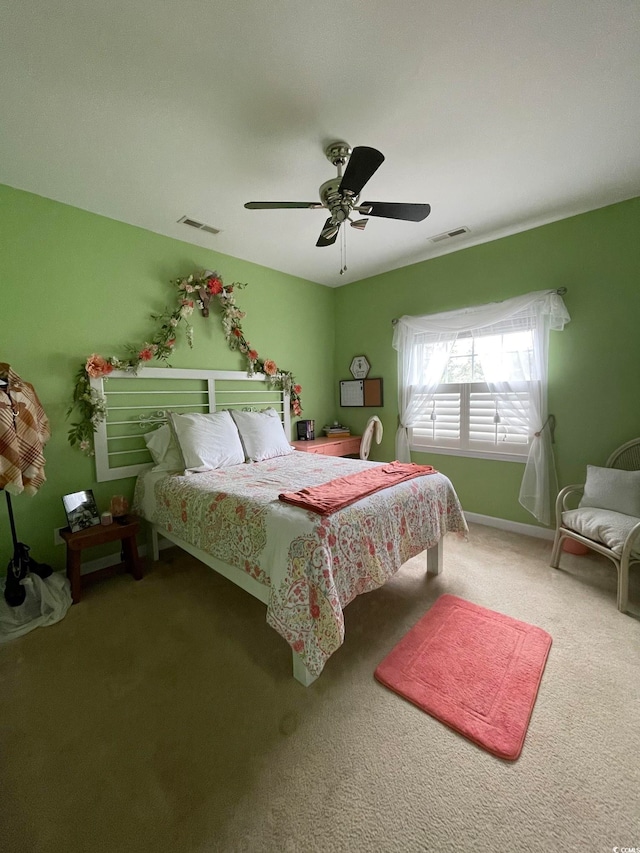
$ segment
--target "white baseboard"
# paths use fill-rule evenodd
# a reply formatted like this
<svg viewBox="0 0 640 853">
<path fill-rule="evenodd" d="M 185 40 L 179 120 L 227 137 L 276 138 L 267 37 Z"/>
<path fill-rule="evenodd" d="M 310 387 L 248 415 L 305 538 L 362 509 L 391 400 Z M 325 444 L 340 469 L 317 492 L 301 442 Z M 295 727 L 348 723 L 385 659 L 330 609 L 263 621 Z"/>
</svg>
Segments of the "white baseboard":
<svg viewBox="0 0 640 853">
<path fill-rule="evenodd" d="M 470 512 L 464 512 L 467 522 L 475 523 L 497 528 L 525 535 L 549 540 L 553 540 L 555 535 L 555 530 L 524 523 L 514 522 L 509 520 Z"/>
<path fill-rule="evenodd" d="M 82 563 L 81 568 L 81 574 L 88 574 L 101 569 L 122 563 L 118 551 L 114 553 Z M 161 550 L 165 548 L 172 547 L 173 543 L 159 536 L 159 549 Z M 147 548 L 144 544 L 138 547 L 138 552 L 141 557 L 147 556 Z"/>
</svg>

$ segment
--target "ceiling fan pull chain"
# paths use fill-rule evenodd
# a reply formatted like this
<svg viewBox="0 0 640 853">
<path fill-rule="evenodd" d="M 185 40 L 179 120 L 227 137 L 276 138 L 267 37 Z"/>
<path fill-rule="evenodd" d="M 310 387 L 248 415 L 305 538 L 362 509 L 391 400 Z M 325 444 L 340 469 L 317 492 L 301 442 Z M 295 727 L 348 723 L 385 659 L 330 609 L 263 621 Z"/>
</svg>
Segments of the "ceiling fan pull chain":
<svg viewBox="0 0 640 853">
<path fill-rule="evenodd" d="M 341 264 L 340 275 L 343 275 L 347 270 L 347 266 L 346 262 L 347 258 L 346 233 L 346 228 L 343 228 L 342 232 L 341 247 Z"/>
</svg>

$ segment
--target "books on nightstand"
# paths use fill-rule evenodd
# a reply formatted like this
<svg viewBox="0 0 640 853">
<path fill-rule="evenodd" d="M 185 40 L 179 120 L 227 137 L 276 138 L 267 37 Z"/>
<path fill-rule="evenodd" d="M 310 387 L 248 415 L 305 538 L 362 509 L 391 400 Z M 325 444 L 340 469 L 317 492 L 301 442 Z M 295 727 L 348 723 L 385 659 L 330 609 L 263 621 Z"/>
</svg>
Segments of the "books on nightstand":
<svg viewBox="0 0 640 853">
<path fill-rule="evenodd" d="M 340 438 L 346 438 L 351 436 L 350 429 L 341 425 L 335 425 L 333 426 L 327 426 L 323 428 L 323 432 L 325 436 L 329 437 Z"/>
</svg>

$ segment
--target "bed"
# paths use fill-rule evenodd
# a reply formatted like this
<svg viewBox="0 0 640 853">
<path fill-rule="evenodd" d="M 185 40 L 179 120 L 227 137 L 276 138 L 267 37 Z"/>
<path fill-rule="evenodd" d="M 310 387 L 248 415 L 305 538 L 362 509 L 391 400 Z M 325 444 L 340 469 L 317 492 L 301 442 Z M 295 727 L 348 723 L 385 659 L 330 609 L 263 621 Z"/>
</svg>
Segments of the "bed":
<svg viewBox="0 0 640 853">
<path fill-rule="evenodd" d="M 437 575 L 442 569 L 442 538 L 447 532 L 464 533 L 467 529 L 461 506 L 450 480 L 440 473 L 421 476 L 375 493 L 325 517 L 278 500 L 279 493 L 317 485 L 382 463 L 296 452 L 262 461 L 231 465 L 193 474 L 154 470 L 150 461 L 139 461 L 144 451 L 139 434 L 163 421 L 167 406 L 177 410 L 213 412 L 228 408 L 242 410 L 276 406 L 287 436 L 291 436 L 287 395 L 266 385 L 263 377 L 228 371 L 173 371 L 169 369 L 141 369 L 136 377 L 116 375 L 106 386 L 95 380 L 96 388 L 107 400 L 107 419 L 96 438 L 96 460 L 99 479 L 114 479 L 136 473 L 134 511 L 147 521 L 150 549 L 154 560 L 159 558 L 159 536 L 168 539 L 267 604 L 267 621 L 287 642 L 292 649 L 294 677 L 306 686 L 318 678 L 330 656 L 344 641 L 343 610 L 355 596 L 382 586 L 408 559 L 426 551 L 426 572 Z M 169 393 L 169 404 L 158 405 L 159 396 Z M 194 380 L 204 384 L 198 391 L 193 387 Z M 152 379 L 141 391 L 139 383 Z M 136 379 L 136 390 L 129 386 Z"/>
</svg>

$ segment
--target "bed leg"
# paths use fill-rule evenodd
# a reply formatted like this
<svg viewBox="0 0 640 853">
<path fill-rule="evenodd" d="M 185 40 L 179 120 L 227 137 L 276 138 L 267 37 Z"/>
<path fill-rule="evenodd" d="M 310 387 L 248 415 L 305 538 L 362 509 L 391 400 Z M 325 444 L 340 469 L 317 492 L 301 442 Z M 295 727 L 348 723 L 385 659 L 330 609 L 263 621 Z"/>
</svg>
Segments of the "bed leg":
<svg viewBox="0 0 640 853">
<path fill-rule="evenodd" d="M 150 523 L 145 523 L 146 533 L 146 548 L 147 558 L 155 562 L 159 560 L 159 547 L 158 534 L 156 528 Z"/>
<path fill-rule="evenodd" d="M 296 652 L 292 652 L 293 662 L 293 677 L 304 686 L 307 687 L 316 680 L 317 676 L 312 675 L 310 671 L 309 671 L 301 658 Z"/>
<path fill-rule="evenodd" d="M 441 538 L 433 547 L 427 549 L 427 575 L 437 575 L 442 572 L 443 564 L 443 542 Z"/>
</svg>

